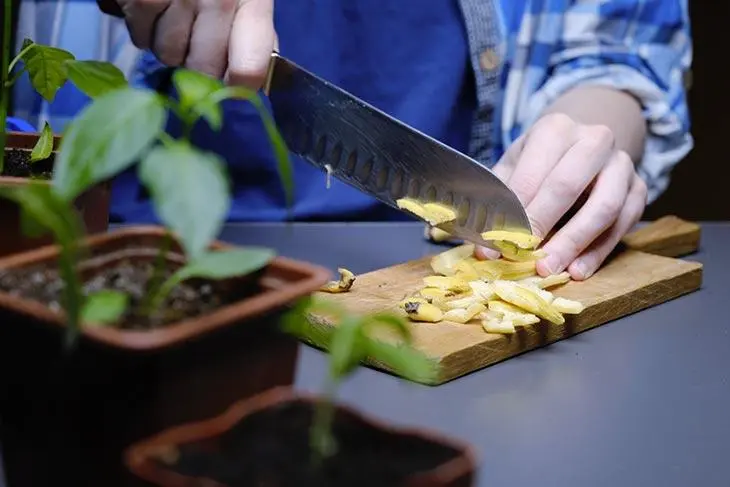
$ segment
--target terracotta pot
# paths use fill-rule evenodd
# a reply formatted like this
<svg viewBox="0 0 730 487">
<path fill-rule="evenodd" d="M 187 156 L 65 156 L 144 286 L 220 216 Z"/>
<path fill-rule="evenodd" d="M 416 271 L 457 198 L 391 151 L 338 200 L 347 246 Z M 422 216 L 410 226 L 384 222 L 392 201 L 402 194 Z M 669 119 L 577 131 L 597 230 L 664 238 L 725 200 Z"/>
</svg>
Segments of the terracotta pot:
<svg viewBox="0 0 730 487">
<path fill-rule="evenodd" d="M 151 331 L 130 331 L 107 327 L 84 328 L 75 349 L 69 353 L 63 346 L 65 327 L 62 316 L 43 304 L 0 292 L 0 438 L 8 487 L 54 485 L 60 480 L 73 486 L 136 486 L 140 482 L 123 467 L 123 450 L 134 441 L 178 423 L 216 414 L 241 396 L 250 396 L 273 387 L 293 384 L 299 342 L 279 331 L 279 317 L 296 300 L 311 293 L 332 277 L 328 270 L 279 256 L 257 275 L 222 282 L 230 289 L 246 291 L 237 301 L 208 314 Z M 85 239 L 91 252 L 79 268 L 84 275 L 91 275 L 125 258 L 134 262 L 154 259 L 165 233 L 161 227 L 132 227 Z M 0 269 L 20 269 L 46 263 L 53 265 L 59 250 L 54 245 L 0 259 Z M 175 244 L 167 258 L 172 264 L 181 260 L 180 248 Z M 217 241 L 215 249 L 227 246 Z"/>
<path fill-rule="evenodd" d="M 321 478 L 307 478 L 309 464 L 308 431 L 317 397 L 295 392 L 284 386 L 238 402 L 217 417 L 171 428 L 131 446 L 124 455 L 128 468 L 145 481 L 160 487 L 239 487 L 243 485 L 268 485 L 280 487 L 300 487 L 340 485 L 351 487 L 384 485 L 413 487 L 472 486 L 476 462 L 471 449 L 465 444 L 424 431 L 395 428 L 367 417 L 344 405 L 337 405 L 333 425 L 344 456 L 352 460 L 358 455 L 370 455 L 368 461 L 359 467 L 343 462 L 335 455 L 324 467 L 331 472 L 340 472 L 336 482 L 328 483 Z M 234 468 L 257 469 L 261 477 L 237 483 L 224 479 Z M 393 478 L 373 477 L 378 465 L 401 468 L 400 481 Z M 349 448 L 357 444 L 357 451 Z"/>
<path fill-rule="evenodd" d="M 46 236 L 39 238 L 29 238 L 22 234 L 20 223 L 20 214 L 18 206 L 13 202 L 0 198 L 0 226 L 3 230 L 3 237 L 0 241 L 0 257 L 51 244 L 53 238 Z M 111 193 L 111 182 L 104 182 L 93 187 L 76 199 L 75 205 L 82 217 L 87 235 L 95 234 L 104 232 L 108 229 Z M 16 132 L 7 132 L 6 150 L 17 149 L 31 151 L 38 139 L 40 134 L 31 134 Z M 21 177 L 14 177 L 0 176 L 0 187 L 16 186 L 28 184 L 29 179 Z M 54 149 L 57 149 L 61 137 L 57 136 L 54 139 Z"/>
</svg>

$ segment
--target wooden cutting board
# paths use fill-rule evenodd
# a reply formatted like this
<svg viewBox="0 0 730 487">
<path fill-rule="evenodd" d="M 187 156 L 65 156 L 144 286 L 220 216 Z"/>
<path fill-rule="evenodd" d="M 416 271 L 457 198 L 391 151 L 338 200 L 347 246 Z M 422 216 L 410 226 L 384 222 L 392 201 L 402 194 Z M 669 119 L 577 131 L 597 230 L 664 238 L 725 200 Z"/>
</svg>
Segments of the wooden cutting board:
<svg viewBox="0 0 730 487">
<path fill-rule="evenodd" d="M 596 274 L 584 282 L 572 282 L 552 290 L 555 295 L 578 300 L 586 306 L 580 315 L 566 315 L 565 325 L 556 325 L 544 321 L 531 326 L 518 328 L 518 333 L 511 335 L 487 334 L 479 324 L 437 323 L 412 323 L 416 347 L 439 362 L 439 377 L 434 386 L 474 371 L 598 326 L 627 315 L 662 303 L 701 288 L 703 264 L 674 258 L 696 251 L 699 244 L 700 226 L 669 215 L 625 236 L 621 246 Z M 318 293 L 316 297 L 331 300 L 358 314 L 388 311 L 403 313 L 398 307 L 399 301 L 423 287 L 422 278 L 433 274 L 429 264 L 431 256 L 359 275 L 350 292 L 339 294 Z M 335 325 L 322 316 L 310 316 L 310 324 L 314 327 L 330 328 Z M 390 372 L 388 364 L 370 362 L 368 365 Z M 303 339 L 315 346 L 322 347 L 312 337 L 320 334 L 313 333 Z"/>
</svg>

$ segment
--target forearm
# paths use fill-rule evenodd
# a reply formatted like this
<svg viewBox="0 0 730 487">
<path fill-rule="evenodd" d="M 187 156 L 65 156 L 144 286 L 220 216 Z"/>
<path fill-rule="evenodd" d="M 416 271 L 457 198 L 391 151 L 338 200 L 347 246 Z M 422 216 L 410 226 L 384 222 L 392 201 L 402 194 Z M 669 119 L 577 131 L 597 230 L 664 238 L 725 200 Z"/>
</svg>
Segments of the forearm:
<svg viewBox="0 0 730 487">
<path fill-rule="evenodd" d="M 569 116 L 578 123 L 604 125 L 610 128 L 614 134 L 617 148 L 628 153 L 636 165 L 643 155 L 647 128 L 640 104 L 634 97 L 627 93 L 606 87 L 587 86 L 573 89 L 556 99 L 554 103 L 547 108 L 543 115 L 551 113 L 562 113 Z"/>
</svg>

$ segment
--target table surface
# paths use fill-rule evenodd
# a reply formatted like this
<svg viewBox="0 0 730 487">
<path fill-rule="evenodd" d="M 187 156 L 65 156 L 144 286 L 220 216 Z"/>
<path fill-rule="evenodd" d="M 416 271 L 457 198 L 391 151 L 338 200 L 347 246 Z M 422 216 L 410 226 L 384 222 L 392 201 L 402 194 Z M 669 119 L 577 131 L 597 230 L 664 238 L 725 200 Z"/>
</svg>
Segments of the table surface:
<svg viewBox="0 0 730 487">
<path fill-rule="evenodd" d="M 730 273 L 730 254 L 726 249 L 730 236 L 730 223 L 709 223 L 702 226 L 701 251 L 687 258 L 705 263 L 703 289 L 436 387 L 418 385 L 363 367 L 342 388 L 340 399 L 394 424 L 425 427 L 465 440 L 474 446 L 479 464 L 476 485 L 493 487 L 550 486 L 568 487 L 729 486 L 730 482 L 726 452 L 730 450 L 730 331 L 727 307 L 728 285 L 722 282 Z M 421 224 L 371 224 L 229 225 L 221 239 L 241 244 L 268 245 L 288 256 L 317 263 L 333 270 L 342 265 L 359 274 L 443 250 L 423 240 Z M 326 371 L 326 355 L 304 345 L 295 384 L 300 390 L 319 391 Z"/>
<path fill-rule="evenodd" d="M 693 485 L 727 487 L 730 483 L 726 454 L 730 446 L 730 329 L 727 316 L 728 286 L 721 281 L 730 274 L 730 254 L 725 249 L 730 239 L 730 223 L 704 223 L 700 252 L 687 258 L 705 263 L 702 290 L 487 368 L 437 387 L 414 384 L 369 368 L 360 368 L 341 390 L 340 399 L 365 412 L 399 425 L 423 427 L 467 441 L 473 446 L 478 460 L 477 486 L 604 487 L 668 487 Z M 353 224 L 233 224 L 226 227 L 220 239 L 240 244 L 267 245 L 275 248 L 283 255 L 316 263 L 333 270 L 342 265 L 359 274 L 438 252 L 444 248 L 425 242 L 420 224 Z M 302 390 L 319 392 L 326 370 L 326 355 L 303 345 L 295 386 Z"/>
</svg>

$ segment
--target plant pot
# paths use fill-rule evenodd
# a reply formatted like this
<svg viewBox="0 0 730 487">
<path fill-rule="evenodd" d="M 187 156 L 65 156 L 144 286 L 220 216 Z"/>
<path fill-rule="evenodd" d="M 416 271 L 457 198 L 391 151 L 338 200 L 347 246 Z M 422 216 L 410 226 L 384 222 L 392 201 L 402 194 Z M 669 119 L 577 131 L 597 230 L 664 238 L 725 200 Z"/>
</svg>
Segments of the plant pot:
<svg viewBox="0 0 730 487">
<path fill-rule="evenodd" d="M 19 209 L 16 203 L 0 198 L 0 226 L 3 230 L 3 237 L 0 241 L 0 257 L 51 244 L 53 238 L 46 236 L 39 238 L 30 238 L 25 236 L 21 230 Z M 82 217 L 86 233 L 90 235 L 105 232 L 108 228 L 111 193 L 111 182 L 105 182 L 94 186 L 76 199 L 75 205 Z M 39 134 L 30 134 L 19 132 L 8 132 L 5 151 L 7 160 L 9 153 L 30 153 L 39 138 Z M 0 176 L 0 187 L 8 187 L 28 184 L 31 180 L 26 173 L 22 171 L 23 177 L 11 176 Z M 52 168 L 55 152 L 60 142 L 60 136 L 55 136 L 54 141 L 54 153 L 50 158 L 36 163 L 38 171 L 47 177 Z"/>
<path fill-rule="evenodd" d="M 131 446 L 124 455 L 128 468 L 145 481 L 160 487 L 235 487 L 261 485 L 281 487 L 380 486 L 436 487 L 472 485 L 475 467 L 472 451 L 468 446 L 426 431 L 395 428 L 366 417 L 345 405 L 336 405 L 333 426 L 334 435 L 339 444 L 339 451 L 323 463 L 320 475 L 311 470 L 308 433 L 317 397 L 296 393 L 290 388 L 282 387 L 238 402 L 217 417 L 171 428 Z"/>
<path fill-rule="evenodd" d="M 140 484 L 122 465 L 123 451 L 133 441 L 180 422 L 215 414 L 242 396 L 249 396 L 274 387 L 293 383 L 299 342 L 279 331 L 279 318 L 295 300 L 314 292 L 331 277 L 329 270 L 279 256 L 258 274 L 219 282 L 217 294 L 231 293 L 231 303 L 201 315 L 153 330 L 132 330 L 103 327 L 83 327 L 75 348 L 69 351 L 64 347 L 65 325 L 61 315 L 42 303 L 0 291 L 0 438 L 8 487 L 55 485 L 60 480 L 73 486 L 127 486 Z M 154 260 L 165 234 L 161 227 L 132 227 L 85 239 L 89 254 L 79 266 L 80 274 L 90 279 L 126 262 L 139 267 Z M 54 245 L 0 259 L 0 269 L 19 283 L 31 283 L 39 273 L 22 274 L 23 270 L 46 264 L 53 266 L 59 251 Z M 182 253 L 176 242 L 166 257 L 172 268 L 180 264 Z M 213 248 L 228 247 L 217 241 Z"/>
</svg>

